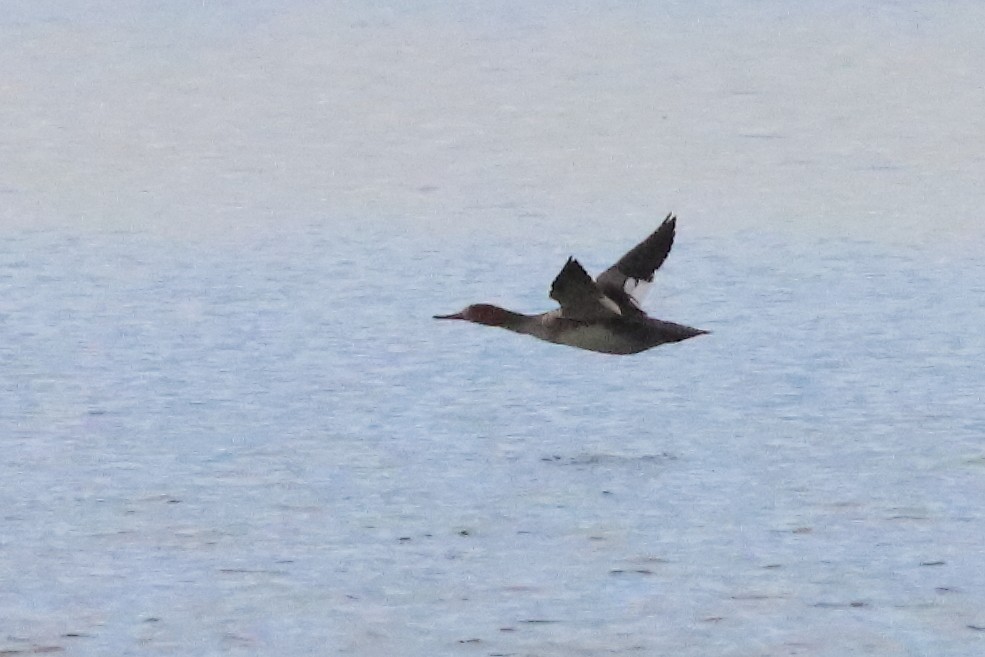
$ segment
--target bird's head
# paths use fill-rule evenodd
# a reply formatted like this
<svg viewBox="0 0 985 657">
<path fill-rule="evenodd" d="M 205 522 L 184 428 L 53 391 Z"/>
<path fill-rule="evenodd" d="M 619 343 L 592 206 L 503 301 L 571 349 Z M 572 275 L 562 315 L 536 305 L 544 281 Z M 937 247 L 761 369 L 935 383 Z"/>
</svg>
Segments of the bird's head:
<svg viewBox="0 0 985 657">
<path fill-rule="evenodd" d="M 508 318 L 509 314 L 506 310 L 497 306 L 489 304 L 471 304 L 461 311 L 456 313 L 445 315 L 435 315 L 434 319 L 452 319 L 463 320 L 489 326 L 501 326 L 505 324 Z"/>
</svg>

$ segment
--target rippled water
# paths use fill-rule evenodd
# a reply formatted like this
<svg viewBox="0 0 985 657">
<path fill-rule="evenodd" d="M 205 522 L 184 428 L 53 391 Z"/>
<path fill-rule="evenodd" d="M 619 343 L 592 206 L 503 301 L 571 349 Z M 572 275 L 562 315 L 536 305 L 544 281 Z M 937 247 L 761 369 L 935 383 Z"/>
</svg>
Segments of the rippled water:
<svg viewBox="0 0 985 657">
<path fill-rule="evenodd" d="M 295 239 L 204 245 L 110 234 L 71 238 L 51 233 L 21 234 L 2 251 L 5 457 L 2 468 L 4 521 L 2 614 L 7 649 L 54 646 L 88 653 L 191 650 L 361 654 L 587 654 L 604 651 L 838 654 L 864 645 L 869 654 L 960 653 L 979 642 L 985 586 L 980 569 L 985 420 L 981 396 L 985 267 L 971 260 L 928 260 L 923 253 L 855 243 L 794 244 L 754 235 L 741 242 L 689 238 L 683 218 L 680 237 L 649 304 L 656 314 L 711 329 L 714 334 L 625 359 L 567 349 L 484 327 L 438 324 L 429 315 L 490 296 L 527 310 L 546 307 L 549 276 L 564 260 L 530 258 L 513 241 L 463 237 L 434 242 L 316 224 Z M 583 259 L 604 264 L 630 243 L 606 236 Z"/>
<path fill-rule="evenodd" d="M 577 655 L 973 655 L 985 642 L 982 499 L 985 491 L 983 180 L 983 9 L 974 4 L 898 2 L 886 5 L 745 3 L 578 4 L 339 3 L 84 3 L 8 0 L 0 17 L 0 445 L 0 654 Z M 430 316 L 484 300 L 529 313 L 551 308 L 547 287 L 569 254 L 599 273 L 672 211 L 680 216 L 677 242 L 645 306 L 657 317 L 711 330 L 712 334 L 626 358 L 583 352 L 480 326 L 434 322 Z"/>
</svg>

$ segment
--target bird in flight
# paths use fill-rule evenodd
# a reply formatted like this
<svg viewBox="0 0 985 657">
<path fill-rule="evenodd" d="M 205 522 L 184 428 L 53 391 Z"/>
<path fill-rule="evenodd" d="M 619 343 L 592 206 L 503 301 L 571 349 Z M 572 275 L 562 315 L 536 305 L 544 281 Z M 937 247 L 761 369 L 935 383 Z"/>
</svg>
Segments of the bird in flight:
<svg viewBox="0 0 985 657">
<path fill-rule="evenodd" d="M 650 317 L 639 307 L 655 272 L 667 258 L 675 238 L 676 216 L 669 214 L 654 232 L 593 280 L 576 259 L 570 257 L 551 285 L 550 297 L 561 305 L 557 309 L 534 315 L 522 314 L 489 304 L 472 304 L 459 312 L 445 315 L 435 315 L 434 319 L 459 320 L 503 328 L 550 342 L 608 354 L 635 354 L 665 343 L 677 342 L 704 334 L 708 331 Z"/>
</svg>

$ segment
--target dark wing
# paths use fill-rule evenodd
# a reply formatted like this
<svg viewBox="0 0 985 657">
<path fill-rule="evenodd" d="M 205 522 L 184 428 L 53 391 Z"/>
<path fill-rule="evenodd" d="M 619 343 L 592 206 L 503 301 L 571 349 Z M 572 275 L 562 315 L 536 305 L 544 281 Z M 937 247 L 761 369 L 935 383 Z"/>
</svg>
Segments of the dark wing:
<svg viewBox="0 0 985 657">
<path fill-rule="evenodd" d="M 669 213 L 660 226 L 648 237 L 628 252 L 616 263 L 597 277 L 597 285 L 605 295 L 615 301 L 625 313 L 640 312 L 639 306 L 653 278 L 654 272 L 663 264 L 671 249 L 675 237 L 676 217 Z"/>
<path fill-rule="evenodd" d="M 613 300 L 607 297 L 579 263 L 571 256 L 551 285 L 550 296 L 560 304 L 563 317 L 575 320 L 586 321 L 615 317 L 621 314 L 619 307 Z"/>
</svg>

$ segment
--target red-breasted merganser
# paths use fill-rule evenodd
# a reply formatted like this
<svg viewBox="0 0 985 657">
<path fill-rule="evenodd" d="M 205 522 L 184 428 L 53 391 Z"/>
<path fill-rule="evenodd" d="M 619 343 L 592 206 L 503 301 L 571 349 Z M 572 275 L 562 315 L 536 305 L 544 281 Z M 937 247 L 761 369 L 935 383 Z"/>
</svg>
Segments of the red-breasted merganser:
<svg viewBox="0 0 985 657">
<path fill-rule="evenodd" d="M 639 305 L 657 270 L 670 252 L 675 236 L 676 217 L 670 213 L 652 234 L 628 252 L 594 281 L 574 257 L 570 257 L 551 285 L 550 297 L 560 303 L 560 308 L 537 315 L 526 315 L 488 304 L 474 304 L 457 313 L 433 316 L 436 319 L 456 319 L 503 328 L 554 343 L 610 354 L 635 354 L 665 343 L 676 342 L 707 333 L 707 331 L 649 317 Z"/>
</svg>

